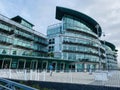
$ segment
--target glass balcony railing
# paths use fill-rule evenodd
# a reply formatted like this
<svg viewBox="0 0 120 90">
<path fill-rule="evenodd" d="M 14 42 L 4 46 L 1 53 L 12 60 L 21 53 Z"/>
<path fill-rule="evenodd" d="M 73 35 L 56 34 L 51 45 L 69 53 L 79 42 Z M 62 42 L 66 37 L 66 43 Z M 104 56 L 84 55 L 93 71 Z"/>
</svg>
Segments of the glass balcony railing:
<svg viewBox="0 0 120 90">
<path fill-rule="evenodd" d="M 35 39 L 34 37 L 34 41 L 41 44 L 48 45 L 48 43 L 47 39 Z"/>
<path fill-rule="evenodd" d="M 17 39 L 14 41 L 14 45 L 26 48 L 33 49 L 33 46 L 31 45 L 32 44 L 24 41 L 18 40 Z"/>
<path fill-rule="evenodd" d="M 33 36 L 20 31 L 16 30 L 15 29 L 15 34 L 18 35 L 19 35 L 26 38 L 33 40 L 35 38 Z"/>
<path fill-rule="evenodd" d="M 1 43 L 12 44 L 13 43 L 13 39 L 8 37 L 9 36 L 0 35 L 0 41 Z"/>
<path fill-rule="evenodd" d="M 8 26 L 4 24 L 0 23 L 0 29 L 2 30 L 11 31 L 11 28 Z"/>
<path fill-rule="evenodd" d="M 78 26 L 73 25 L 69 23 L 64 23 L 63 25 L 64 29 L 72 29 L 76 31 L 81 31 L 92 35 L 96 37 L 98 37 L 95 33 L 90 30 L 89 30 L 86 28 L 85 28 Z"/>
</svg>

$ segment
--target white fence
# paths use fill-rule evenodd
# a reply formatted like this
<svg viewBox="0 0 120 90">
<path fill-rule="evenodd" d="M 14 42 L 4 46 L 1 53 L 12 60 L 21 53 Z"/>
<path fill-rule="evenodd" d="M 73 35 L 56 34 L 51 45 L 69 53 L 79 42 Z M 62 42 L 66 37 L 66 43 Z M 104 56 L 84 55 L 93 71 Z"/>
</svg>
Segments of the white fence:
<svg viewBox="0 0 120 90">
<path fill-rule="evenodd" d="M 59 71 L 57 70 L 52 72 L 52 76 L 50 75 L 50 71 L 40 70 L 31 70 L 21 69 L 23 70 L 15 69 L 0 69 L 0 77 L 5 78 L 13 79 L 22 80 L 26 80 L 41 81 L 57 82 L 73 83 L 84 84 L 97 84 L 95 83 L 96 81 L 103 82 L 109 82 L 111 79 L 111 83 L 113 78 L 114 78 L 115 75 L 116 79 L 117 81 L 118 79 L 116 78 L 120 77 L 120 72 L 118 71 L 112 71 L 110 72 L 106 71 L 92 72 L 92 74 L 88 72 L 78 72 L 69 70 L 65 71 Z M 120 78 L 119 79 L 120 81 Z"/>
</svg>

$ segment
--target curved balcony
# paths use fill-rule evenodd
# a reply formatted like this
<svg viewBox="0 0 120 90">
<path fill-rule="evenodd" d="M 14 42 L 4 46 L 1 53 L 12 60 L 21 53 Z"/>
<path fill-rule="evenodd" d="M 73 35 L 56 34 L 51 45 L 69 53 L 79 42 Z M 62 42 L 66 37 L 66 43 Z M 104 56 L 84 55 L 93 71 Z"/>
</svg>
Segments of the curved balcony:
<svg viewBox="0 0 120 90">
<path fill-rule="evenodd" d="M 78 32 L 83 33 L 85 33 L 92 36 L 96 38 L 99 37 L 93 32 L 91 31 L 93 30 L 89 30 L 86 28 L 82 27 L 73 25 L 68 23 L 64 23 L 63 26 L 65 30 L 69 30 Z"/>
<path fill-rule="evenodd" d="M 99 54 L 98 53 L 94 53 L 91 51 L 85 52 L 87 51 L 79 51 L 67 50 L 61 50 L 64 52 L 77 53 L 86 54 L 90 55 L 99 56 Z"/>
<path fill-rule="evenodd" d="M 97 49 L 101 48 L 100 49 L 101 52 L 105 52 L 104 48 L 93 45 L 95 44 L 89 43 L 83 43 L 77 42 L 65 41 L 64 39 L 63 44 L 78 45 L 89 47 Z"/>
</svg>

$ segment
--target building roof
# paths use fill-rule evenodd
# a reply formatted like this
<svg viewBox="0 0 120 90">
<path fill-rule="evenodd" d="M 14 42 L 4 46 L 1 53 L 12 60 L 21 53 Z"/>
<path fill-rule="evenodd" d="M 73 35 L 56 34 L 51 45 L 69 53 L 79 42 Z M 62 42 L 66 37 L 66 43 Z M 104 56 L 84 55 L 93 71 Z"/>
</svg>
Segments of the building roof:
<svg viewBox="0 0 120 90">
<path fill-rule="evenodd" d="M 88 16 L 80 12 L 70 9 L 62 7 L 57 6 L 56 9 L 56 19 L 61 20 L 63 19 L 61 18 L 65 15 L 69 15 L 79 19 L 81 22 L 82 20 L 82 24 L 83 23 L 93 30 L 94 34 L 95 33 L 100 37 L 102 33 L 102 30 L 100 26 L 95 20 Z M 97 29 L 98 29 L 98 30 L 97 31 Z"/>
<path fill-rule="evenodd" d="M 34 25 L 23 18 L 20 16 L 18 15 L 10 19 L 15 21 L 17 21 L 15 22 L 21 23 L 21 20 L 23 20 L 29 24 L 33 27 Z"/>
<path fill-rule="evenodd" d="M 116 51 L 116 49 L 115 45 L 109 42 L 105 41 L 102 41 L 101 39 L 101 43 L 106 45 L 110 47 L 113 51 Z"/>
</svg>

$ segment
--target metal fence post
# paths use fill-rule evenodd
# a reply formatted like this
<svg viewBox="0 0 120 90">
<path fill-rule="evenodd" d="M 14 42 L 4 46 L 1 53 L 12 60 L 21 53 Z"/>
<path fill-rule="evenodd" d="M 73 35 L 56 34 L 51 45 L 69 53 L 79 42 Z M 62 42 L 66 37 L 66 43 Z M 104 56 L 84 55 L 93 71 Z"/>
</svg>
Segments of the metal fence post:
<svg viewBox="0 0 120 90">
<path fill-rule="evenodd" d="M 72 81 L 72 71 L 70 69 L 70 81 L 72 84 L 73 79 Z"/>
<path fill-rule="evenodd" d="M 46 73 L 44 69 L 43 74 L 43 81 L 45 81 L 46 77 L 45 79 Z"/>
<path fill-rule="evenodd" d="M 35 71 L 35 80 L 37 80 L 37 68 Z"/>
<path fill-rule="evenodd" d="M 11 69 L 9 69 L 9 77 L 11 80 Z"/>
<path fill-rule="evenodd" d="M 27 80 L 27 76 L 26 69 L 24 71 L 24 80 Z"/>
<path fill-rule="evenodd" d="M 32 80 L 32 69 L 30 69 L 30 80 Z"/>
</svg>

